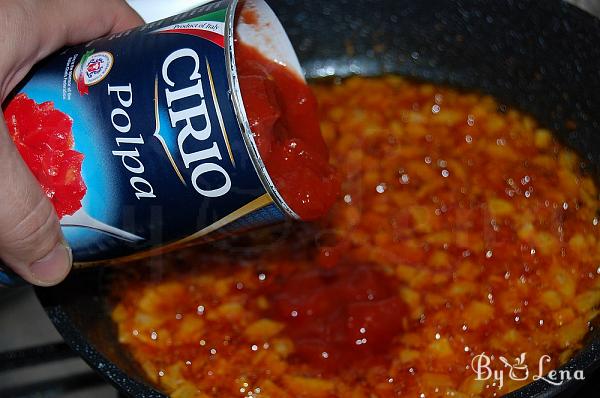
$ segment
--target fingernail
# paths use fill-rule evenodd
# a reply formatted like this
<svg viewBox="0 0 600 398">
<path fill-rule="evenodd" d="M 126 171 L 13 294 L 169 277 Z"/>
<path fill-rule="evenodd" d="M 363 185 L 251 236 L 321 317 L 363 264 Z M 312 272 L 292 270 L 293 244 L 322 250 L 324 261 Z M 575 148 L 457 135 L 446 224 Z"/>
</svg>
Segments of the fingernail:
<svg viewBox="0 0 600 398">
<path fill-rule="evenodd" d="M 66 244 L 59 242 L 45 257 L 31 264 L 30 269 L 32 276 L 36 281 L 38 285 L 45 286 L 49 286 L 54 285 L 62 281 L 70 271 L 72 264 L 72 254 L 71 250 Z"/>
</svg>

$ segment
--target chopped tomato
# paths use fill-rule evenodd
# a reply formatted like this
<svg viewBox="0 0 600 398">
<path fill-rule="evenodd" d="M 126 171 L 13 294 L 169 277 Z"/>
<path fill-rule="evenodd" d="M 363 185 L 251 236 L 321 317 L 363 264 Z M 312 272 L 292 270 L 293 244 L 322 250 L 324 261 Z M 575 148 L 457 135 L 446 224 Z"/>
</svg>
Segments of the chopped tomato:
<svg viewBox="0 0 600 398">
<path fill-rule="evenodd" d="M 72 119 L 66 114 L 56 109 L 51 101 L 37 104 L 24 94 L 18 94 L 8 104 L 4 112 L 9 132 L 21 156 L 53 204 L 58 216 L 70 215 L 82 207 L 81 202 L 87 190 L 81 174 L 83 154 L 72 149 L 74 144 L 72 132 Z"/>
</svg>

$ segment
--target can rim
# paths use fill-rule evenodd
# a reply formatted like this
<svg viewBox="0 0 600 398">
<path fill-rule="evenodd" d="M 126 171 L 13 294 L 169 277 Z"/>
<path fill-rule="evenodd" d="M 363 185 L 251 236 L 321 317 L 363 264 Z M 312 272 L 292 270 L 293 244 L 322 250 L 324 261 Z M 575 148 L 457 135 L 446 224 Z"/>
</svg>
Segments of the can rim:
<svg viewBox="0 0 600 398">
<path fill-rule="evenodd" d="M 239 84 L 235 60 L 234 39 L 235 16 L 239 1 L 237 0 L 232 0 L 226 11 L 225 30 L 226 34 L 225 41 L 225 62 L 227 70 L 227 75 L 230 92 L 230 96 L 235 114 L 250 158 L 257 173 L 264 187 L 273 200 L 275 204 L 289 216 L 296 220 L 300 219 L 299 215 L 287 204 L 277 189 L 269 174 L 260 154 L 252 133 L 246 112 Z M 262 0 L 252 0 L 252 1 L 264 3 L 265 7 L 271 8 Z"/>
</svg>

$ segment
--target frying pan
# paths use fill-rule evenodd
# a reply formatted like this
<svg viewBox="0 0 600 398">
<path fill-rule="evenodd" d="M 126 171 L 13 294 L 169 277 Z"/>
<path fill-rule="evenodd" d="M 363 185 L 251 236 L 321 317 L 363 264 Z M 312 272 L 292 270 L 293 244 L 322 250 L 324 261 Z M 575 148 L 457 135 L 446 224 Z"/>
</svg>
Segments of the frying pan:
<svg viewBox="0 0 600 398">
<path fill-rule="evenodd" d="M 555 131 L 564 143 L 578 151 L 586 161 L 590 174 L 600 177 L 600 21 L 565 3 L 557 1 L 436 0 L 331 0 L 272 0 L 271 4 L 286 28 L 308 77 L 346 76 L 354 74 L 371 75 L 393 73 L 492 94 L 502 101 L 532 114 L 545 126 Z M 93 367 L 125 393 L 145 397 L 164 396 L 149 384 L 141 371 L 117 342 L 116 328 L 111 321 L 106 299 L 107 284 L 115 270 L 96 268 L 73 273 L 64 283 L 54 288 L 37 289 L 37 293 L 50 318 L 67 343 Z M 584 348 L 562 368 L 572 370 L 583 369 L 587 377 L 600 365 L 600 336 L 592 331 L 586 338 Z M 555 387 L 539 379 L 508 396 L 513 397 L 537 397 L 570 396 L 577 387 L 575 380 Z"/>
</svg>

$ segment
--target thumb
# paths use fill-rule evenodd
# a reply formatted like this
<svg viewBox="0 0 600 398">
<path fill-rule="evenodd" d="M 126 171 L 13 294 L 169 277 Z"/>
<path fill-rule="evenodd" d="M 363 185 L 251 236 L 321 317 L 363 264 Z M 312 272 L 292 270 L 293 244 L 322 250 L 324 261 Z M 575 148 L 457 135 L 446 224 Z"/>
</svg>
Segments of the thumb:
<svg viewBox="0 0 600 398">
<path fill-rule="evenodd" d="M 41 286 L 47 286 L 57 284 L 65 278 L 71 268 L 72 262 L 71 252 L 64 240 L 57 216 L 51 203 L 45 195 L 37 181 L 25 164 L 9 136 L 4 119 L 0 117 L 0 187 L 0 254 L 0 258 L 19 275 L 29 282 Z"/>
</svg>

